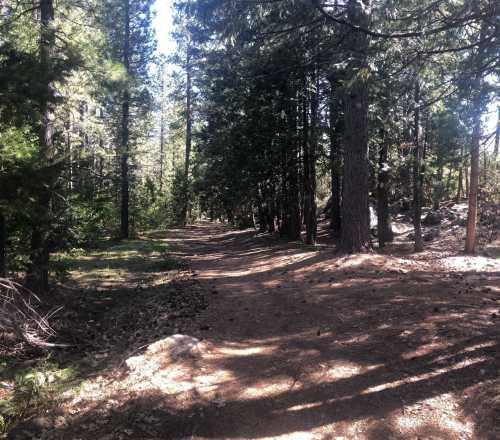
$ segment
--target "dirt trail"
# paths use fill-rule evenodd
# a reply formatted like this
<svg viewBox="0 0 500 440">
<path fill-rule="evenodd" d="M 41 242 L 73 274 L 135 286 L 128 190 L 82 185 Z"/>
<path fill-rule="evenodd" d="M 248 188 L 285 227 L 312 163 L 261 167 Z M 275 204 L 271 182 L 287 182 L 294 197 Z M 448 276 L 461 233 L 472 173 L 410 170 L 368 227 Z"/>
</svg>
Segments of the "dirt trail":
<svg viewBox="0 0 500 440">
<path fill-rule="evenodd" d="M 500 262 L 483 258 L 480 269 L 474 264 L 458 269 L 447 260 L 414 261 L 410 254 L 403 257 L 373 254 L 339 258 L 330 246 L 309 247 L 272 241 L 248 231 L 235 231 L 220 225 L 203 224 L 169 232 L 165 240 L 175 248 L 178 255 L 188 259 L 200 289 L 209 293 L 209 307 L 196 318 L 191 329 L 182 329 L 181 352 L 172 350 L 172 338 L 157 343 L 129 358 L 119 374 L 103 374 L 85 386 L 81 394 L 60 406 L 64 418 L 62 424 L 47 431 L 46 438 L 83 439 L 360 439 L 500 439 L 499 321 L 500 297 Z"/>
</svg>

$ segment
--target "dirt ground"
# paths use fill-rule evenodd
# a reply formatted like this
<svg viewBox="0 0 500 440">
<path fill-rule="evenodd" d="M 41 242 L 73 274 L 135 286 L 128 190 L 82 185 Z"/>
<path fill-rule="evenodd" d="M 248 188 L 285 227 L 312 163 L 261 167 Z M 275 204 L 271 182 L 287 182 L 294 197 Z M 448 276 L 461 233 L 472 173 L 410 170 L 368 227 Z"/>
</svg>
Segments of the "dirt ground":
<svg viewBox="0 0 500 440">
<path fill-rule="evenodd" d="M 340 257 L 327 239 L 315 247 L 283 242 L 248 231 L 236 231 L 224 225 L 202 224 L 150 236 L 175 248 L 175 256 L 187 260 L 190 270 L 179 283 L 185 283 L 191 295 L 205 298 L 197 313 L 172 323 L 178 316 L 164 315 L 153 326 L 169 330 L 163 333 L 142 335 L 141 345 L 131 352 L 120 346 L 111 356 L 101 361 L 76 395 L 72 395 L 44 414 L 35 415 L 12 433 L 11 438 L 104 440 L 125 439 L 290 439 L 299 440 L 500 439 L 500 260 L 485 256 L 466 257 L 458 253 L 464 242 L 452 234 L 428 245 L 425 253 L 413 255 L 410 244 L 400 240 L 383 252 Z M 140 312 L 142 302 L 137 302 L 135 311 Z M 91 280 L 100 289 L 99 282 L 99 278 Z"/>
</svg>

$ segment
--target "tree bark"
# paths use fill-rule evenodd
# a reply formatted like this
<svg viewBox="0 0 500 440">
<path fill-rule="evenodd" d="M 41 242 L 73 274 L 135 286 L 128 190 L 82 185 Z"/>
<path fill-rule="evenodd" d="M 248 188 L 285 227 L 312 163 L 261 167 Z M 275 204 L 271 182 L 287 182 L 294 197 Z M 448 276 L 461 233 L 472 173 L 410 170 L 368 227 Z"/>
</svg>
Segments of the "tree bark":
<svg viewBox="0 0 500 440">
<path fill-rule="evenodd" d="M 381 128 L 381 143 L 379 153 L 379 169 L 377 191 L 377 217 L 378 223 L 377 228 L 379 247 L 384 247 L 387 242 L 392 242 L 394 238 L 394 234 L 393 234 L 389 209 L 389 178 L 388 155 L 388 143 L 386 137 L 385 130 Z"/>
<path fill-rule="evenodd" d="M 41 30 L 39 48 L 39 53 L 41 69 L 41 77 L 44 82 L 44 96 L 40 103 L 39 157 L 40 164 L 47 165 L 53 161 L 54 153 L 53 133 L 54 129 L 54 114 L 55 110 L 54 99 L 55 90 L 51 79 L 52 73 L 52 60 L 55 43 L 54 20 L 54 9 L 53 0 L 41 0 L 39 4 Z M 29 288 L 38 293 L 46 292 L 49 287 L 48 267 L 49 259 L 48 239 L 50 220 L 51 191 L 46 184 L 41 186 L 38 198 L 39 211 L 36 222 L 33 227 L 30 246 L 30 262 L 28 266 L 26 277 L 26 283 Z"/>
<path fill-rule="evenodd" d="M 463 186 L 463 178 L 464 156 L 464 148 L 462 145 L 460 156 L 460 162 L 458 179 L 457 192 L 455 199 L 455 203 L 459 203 L 464 193 Z"/>
<path fill-rule="evenodd" d="M 493 154 L 494 160 L 496 160 L 498 156 L 500 141 L 500 105 L 498 108 L 498 117 L 496 129 L 494 145 L 494 149 Z"/>
<path fill-rule="evenodd" d="M 185 225 L 188 219 L 189 191 L 189 180 L 190 158 L 192 143 L 192 77 L 191 54 L 190 46 L 188 45 L 186 57 L 186 127 L 185 150 L 184 175 L 183 184 L 184 185 L 183 192 L 183 204 L 181 216 L 182 216 L 182 223 Z"/>
<path fill-rule="evenodd" d="M 304 102 L 303 114 L 304 144 L 304 217 L 306 228 L 306 244 L 312 245 L 316 244 L 317 232 L 316 205 L 316 161 L 318 122 L 318 84 L 316 79 L 315 90 L 310 97 L 310 125 L 308 122 L 308 116 L 307 93 Z"/>
<path fill-rule="evenodd" d="M 286 100 L 285 107 L 286 125 L 285 129 L 287 134 L 285 142 L 282 146 L 283 150 L 285 170 L 285 178 L 284 187 L 285 195 L 283 200 L 284 228 L 283 233 L 291 240 L 299 240 L 301 233 L 301 226 L 299 192 L 299 166 L 297 130 L 297 94 L 296 90 L 290 90 L 288 94 L 290 99 Z"/>
<path fill-rule="evenodd" d="M 0 277 L 6 277 L 7 268 L 6 259 L 6 246 L 7 236 L 6 221 L 4 216 L 2 212 L 0 212 Z"/>
<path fill-rule="evenodd" d="M 129 239 L 129 152 L 129 129 L 130 107 L 130 93 L 128 81 L 128 77 L 130 70 L 130 0 L 124 0 L 125 10 L 124 24 L 123 61 L 125 69 L 127 73 L 127 79 L 123 93 L 121 124 L 120 164 L 121 168 L 121 212 L 120 216 L 121 220 L 120 230 L 122 239 Z"/>
<path fill-rule="evenodd" d="M 275 205 L 276 207 L 274 196 L 273 194 L 269 200 L 268 207 L 268 232 L 270 233 L 274 233 L 276 228 L 275 226 L 276 210 Z"/>
<path fill-rule="evenodd" d="M 414 248 L 415 252 L 419 252 L 423 250 L 423 243 L 421 227 L 422 195 L 422 144 L 420 138 L 420 85 L 419 80 L 417 77 L 415 86 L 414 105 L 414 131 L 413 135 L 414 139 L 414 153 L 413 176 L 413 206 L 414 212 L 413 219 L 415 240 L 414 238 Z"/>
<path fill-rule="evenodd" d="M 160 72 L 161 77 L 160 80 L 161 87 L 161 91 L 160 116 L 160 149 L 159 172 L 159 189 L 161 193 L 163 189 L 164 172 L 165 146 L 165 127 L 166 123 L 165 118 L 165 106 L 164 102 L 165 98 L 165 78 L 164 65 L 162 65 Z"/>
<path fill-rule="evenodd" d="M 465 193 L 466 197 L 468 197 L 469 191 L 469 162 L 467 158 L 466 157 L 465 164 L 465 173 L 464 171 L 465 178 Z"/>
<path fill-rule="evenodd" d="M 480 142 L 482 134 L 481 120 L 482 106 L 482 95 L 484 84 L 483 73 L 480 68 L 483 61 L 484 46 L 479 46 L 477 53 L 473 55 L 473 64 L 477 70 L 472 82 L 472 97 L 473 129 L 470 158 L 471 157 L 468 203 L 468 213 L 466 231 L 465 252 L 469 254 L 474 254 L 476 250 L 477 232 L 477 219 L 479 178 Z M 484 36 L 487 24 L 483 21 L 480 34 L 481 38 Z"/>
<path fill-rule="evenodd" d="M 339 90 L 340 86 L 336 78 L 330 77 L 330 100 L 329 104 L 330 130 L 330 161 L 331 183 L 331 198 L 330 225 L 331 235 L 335 238 L 340 237 L 341 231 L 341 180 L 342 158 L 340 139 L 341 139 L 342 123 L 342 119 L 340 107 L 341 103 Z"/>
<path fill-rule="evenodd" d="M 350 253 L 365 251 L 370 247 L 369 212 L 368 198 L 369 190 L 368 145 L 368 84 L 362 73 L 368 71 L 367 54 L 369 40 L 367 35 L 358 31 L 350 31 L 350 35 L 346 38 L 351 58 L 348 68 L 351 83 L 345 95 L 345 142 L 343 186 L 346 195 L 342 202 L 342 225 L 340 247 L 342 251 Z M 347 9 L 349 21 L 355 25 L 365 28 L 369 26 L 369 15 L 370 1 L 348 0 Z"/>
<path fill-rule="evenodd" d="M 474 125 L 472 137 L 471 152 L 470 180 L 469 184 L 468 205 L 468 212 L 466 232 L 465 252 L 471 254 L 475 253 L 476 248 L 477 220 L 477 200 L 479 181 L 479 156 L 481 132 L 481 114 L 478 108 L 474 118 Z"/>
</svg>

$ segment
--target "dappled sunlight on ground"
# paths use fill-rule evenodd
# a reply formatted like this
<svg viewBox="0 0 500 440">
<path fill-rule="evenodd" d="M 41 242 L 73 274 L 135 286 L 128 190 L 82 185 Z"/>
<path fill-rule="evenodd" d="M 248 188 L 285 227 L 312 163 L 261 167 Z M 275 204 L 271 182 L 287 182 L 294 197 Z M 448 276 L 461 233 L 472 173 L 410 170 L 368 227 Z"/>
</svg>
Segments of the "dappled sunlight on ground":
<svg viewBox="0 0 500 440">
<path fill-rule="evenodd" d="M 149 340 L 148 344 L 125 358 L 121 366 L 102 370 L 75 399 L 70 399 L 59 408 L 68 420 L 65 426 L 51 430 L 52 438 L 112 439 L 119 438 L 156 439 L 350 439 L 354 440 L 419 439 L 498 439 L 500 404 L 499 354 L 500 264 L 492 258 L 451 256 L 414 259 L 411 254 L 367 254 L 345 257 L 337 255 L 331 246 L 315 248 L 271 240 L 248 231 L 234 231 L 222 225 L 204 224 L 169 232 L 165 243 L 176 242 L 175 254 L 189 260 L 200 288 L 210 296 L 209 305 L 181 335 Z"/>
<path fill-rule="evenodd" d="M 131 283 L 138 285 L 158 281 L 158 276 L 163 274 L 175 268 L 175 262 L 166 256 L 167 245 L 145 238 L 141 238 L 124 243 L 119 243 L 103 250 L 97 250 L 87 255 L 78 256 L 70 260 L 69 275 L 73 284 L 83 288 L 96 287 L 107 289 L 119 287 Z"/>
</svg>

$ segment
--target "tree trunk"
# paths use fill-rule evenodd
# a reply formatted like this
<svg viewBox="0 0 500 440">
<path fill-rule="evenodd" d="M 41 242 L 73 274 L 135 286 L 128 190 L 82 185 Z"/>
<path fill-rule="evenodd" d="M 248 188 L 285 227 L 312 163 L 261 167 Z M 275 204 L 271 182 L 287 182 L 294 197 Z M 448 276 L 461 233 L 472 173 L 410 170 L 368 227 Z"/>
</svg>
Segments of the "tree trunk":
<svg viewBox="0 0 500 440">
<path fill-rule="evenodd" d="M 275 231 L 275 217 L 276 219 L 275 207 L 276 205 L 273 197 L 269 200 L 268 209 L 268 232 L 270 233 L 274 233 Z"/>
<path fill-rule="evenodd" d="M 465 179 L 465 193 L 466 197 L 468 197 L 469 191 L 469 167 L 468 160 L 466 157 L 465 164 L 465 169 L 464 173 Z"/>
<path fill-rule="evenodd" d="M 160 120 L 160 143 L 159 178 L 159 189 L 161 193 L 163 189 L 164 172 L 165 140 L 165 127 L 166 123 L 165 118 L 165 106 L 164 102 L 165 98 L 165 78 L 164 65 L 162 65 L 160 73 L 161 77 L 160 79 L 161 87 Z"/>
<path fill-rule="evenodd" d="M 482 65 L 483 59 L 484 46 L 478 46 L 478 52 L 474 55 L 473 63 L 477 69 L 472 84 L 472 98 L 473 128 L 471 150 L 471 158 L 469 190 L 468 199 L 468 213 L 466 231 L 465 253 L 474 254 L 476 250 L 477 222 L 479 175 L 480 143 L 482 133 L 481 124 L 482 102 L 482 93 L 484 85 L 483 72 L 479 69 Z M 486 22 L 483 21 L 480 34 L 481 40 L 486 32 Z"/>
<path fill-rule="evenodd" d="M 308 116 L 307 93 L 304 99 L 303 113 L 304 147 L 304 217 L 306 228 L 306 244 L 312 245 L 316 244 L 317 232 L 316 205 L 316 163 L 318 112 L 318 86 L 317 81 L 315 85 L 316 89 L 310 96 L 310 125 L 308 121 Z M 305 89 L 307 90 L 307 80 Z"/>
<path fill-rule="evenodd" d="M 73 150 L 73 146 L 71 136 L 71 114 L 69 111 L 65 125 L 66 129 L 66 144 L 67 150 L 66 154 L 68 155 L 68 191 L 72 194 L 74 187 L 74 169 Z"/>
<path fill-rule="evenodd" d="M 370 246 L 369 209 L 368 201 L 369 187 L 368 148 L 368 85 L 361 71 L 368 69 L 367 59 L 368 37 L 364 32 L 349 31 L 350 35 L 346 38 L 351 58 L 349 65 L 350 81 L 352 82 L 345 95 L 345 143 L 343 185 L 344 191 L 349 193 L 349 197 L 344 197 L 342 201 L 342 225 L 340 247 L 344 252 L 353 253 L 367 250 Z M 369 24 L 369 15 L 370 1 L 366 0 L 363 5 L 359 0 L 348 0 L 347 9 L 349 21 L 354 25 L 366 28 Z"/>
<path fill-rule="evenodd" d="M 286 105 L 287 131 L 287 144 L 283 146 L 286 150 L 286 154 L 287 190 L 285 212 L 286 212 L 286 234 L 290 240 L 299 240 L 301 231 L 299 194 L 299 165 L 297 131 L 297 99 L 289 101 Z M 297 94 L 294 90 L 295 99 Z"/>
<path fill-rule="evenodd" d="M 423 250 L 423 243 L 421 227 L 422 194 L 422 146 L 420 138 L 420 85 L 419 80 L 417 77 L 415 86 L 414 105 L 414 131 L 413 135 L 414 139 L 414 153 L 413 176 L 413 206 L 414 212 L 413 219 L 415 240 L 414 241 L 414 248 L 415 252 L 419 252 Z"/>
<path fill-rule="evenodd" d="M 336 78 L 330 77 L 330 100 L 329 104 L 330 130 L 330 161 L 331 183 L 331 197 L 330 228 L 332 236 L 336 238 L 340 237 L 341 229 L 341 172 L 342 164 L 341 147 L 340 143 L 342 127 L 342 118 L 340 108 L 341 103 L 339 90 L 340 86 Z"/>
<path fill-rule="evenodd" d="M 468 200 L 468 212 L 466 232 L 466 237 L 465 252 L 471 254 L 475 253 L 476 243 L 477 200 L 479 181 L 479 155 L 481 132 L 481 114 L 477 108 L 478 112 L 475 115 L 474 125 L 472 137 L 471 154 L 470 178 Z"/>
<path fill-rule="evenodd" d="M 392 242 L 394 238 L 394 234 L 393 234 L 389 209 L 389 177 L 388 154 L 388 143 L 386 137 L 385 130 L 381 128 L 381 144 L 379 154 L 379 168 L 377 192 L 377 218 L 378 222 L 377 229 L 379 245 L 382 249 L 387 242 Z"/>
<path fill-rule="evenodd" d="M 266 210 L 265 214 L 266 216 L 267 232 L 272 233 L 276 232 L 275 231 L 276 204 L 275 199 L 275 187 L 273 183 L 267 184 L 266 189 Z"/>
<path fill-rule="evenodd" d="M 498 117 L 496 129 L 494 145 L 494 149 L 493 154 L 494 160 L 496 160 L 498 156 L 500 141 L 500 105 L 498 108 Z"/>
<path fill-rule="evenodd" d="M 483 185 L 486 185 L 487 179 L 488 169 L 488 165 L 487 148 L 485 144 L 483 151 L 483 162 L 482 177 L 482 181 Z"/>
<path fill-rule="evenodd" d="M 464 148 L 462 145 L 460 156 L 460 164 L 459 169 L 458 182 L 457 193 L 455 199 L 455 203 L 459 203 L 464 193 L 463 188 L 463 177 L 464 157 Z"/>
<path fill-rule="evenodd" d="M 460 200 L 462 196 L 463 190 L 463 170 L 461 165 L 459 168 L 458 180 L 457 189 L 457 193 L 455 199 L 455 203 L 459 203 Z"/>
<path fill-rule="evenodd" d="M 183 185 L 184 184 L 183 193 L 182 222 L 185 225 L 188 219 L 189 191 L 189 180 L 190 158 L 192 143 L 192 82 L 191 59 L 191 53 L 190 48 L 188 45 L 186 57 L 186 127 L 185 150 L 184 174 Z"/>
<path fill-rule="evenodd" d="M 39 4 L 41 29 L 39 48 L 41 71 L 41 76 L 45 82 L 44 87 L 45 94 L 40 103 L 39 159 L 40 164 L 47 165 L 53 161 L 54 153 L 53 135 L 54 129 L 54 114 L 55 108 L 53 100 L 55 92 L 51 77 L 53 52 L 55 44 L 55 33 L 53 28 L 54 20 L 54 13 L 53 0 L 41 0 Z M 36 222 L 32 229 L 30 259 L 26 276 L 26 283 L 29 288 L 38 293 L 46 292 L 49 286 L 48 279 L 49 252 L 48 247 L 48 231 L 50 223 L 50 214 L 51 194 L 50 190 L 46 185 L 42 185 L 38 197 L 39 211 Z"/>
<path fill-rule="evenodd" d="M 129 158 L 129 138 L 130 96 L 128 78 L 123 92 L 121 130 L 121 146 L 120 150 L 121 155 L 120 159 L 121 171 L 121 238 L 125 239 L 129 238 L 129 166 L 128 162 Z M 123 53 L 123 63 L 128 76 L 130 69 L 130 0 L 125 0 L 125 21 Z"/>
<path fill-rule="evenodd" d="M 6 246 L 7 236 L 6 223 L 4 215 L 0 211 L 0 277 L 6 277 L 7 268 L 6 261 Z"/>
</svg>

